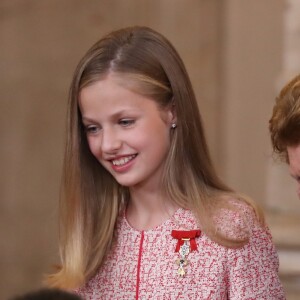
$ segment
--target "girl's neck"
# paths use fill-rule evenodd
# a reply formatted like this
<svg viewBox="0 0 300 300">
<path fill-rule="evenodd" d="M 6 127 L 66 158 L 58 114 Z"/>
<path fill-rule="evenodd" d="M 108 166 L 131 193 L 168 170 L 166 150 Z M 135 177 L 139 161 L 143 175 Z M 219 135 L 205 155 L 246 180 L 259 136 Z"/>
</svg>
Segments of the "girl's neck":
<svg viewBox="0 0 300 300">
<path fill-rule="evenodd" d="M 131 189 L 130 192 L 130 199 L 128 203 L 126 214 L 127 219 L 131 226 L 138 230 L 147 230 L 152 229 L 156 227 L 172 216 L 178 207 L 175 203 L 161 192 L 155 191 L 150 191 Z"/>
</svg>

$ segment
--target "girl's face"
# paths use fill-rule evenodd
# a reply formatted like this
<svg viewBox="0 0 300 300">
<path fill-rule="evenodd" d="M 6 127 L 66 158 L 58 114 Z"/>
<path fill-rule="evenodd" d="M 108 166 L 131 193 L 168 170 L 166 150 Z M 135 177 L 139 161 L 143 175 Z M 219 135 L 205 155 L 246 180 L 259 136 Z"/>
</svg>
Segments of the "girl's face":
<svg viewBox="0 0 300 300">
<path fill-rule="evenodd" d="M 109 76 L 104 79 L 96 82 L 82 89 L 79 104 L 90 150 L 97 159 L 114 177 L 122 186 L 133 187 L 146 186 L 149 188 L 155 188 L 161 181 L 161 176 L 164 164 L 170 145 L 170 132 L 172 123 L 175 121 L 172 111 L 168 109 L 163 110 L 159 108 L 155 101 L 146 96 L 136 93 L 120 84 L 120 77 Z"/>
</svg>

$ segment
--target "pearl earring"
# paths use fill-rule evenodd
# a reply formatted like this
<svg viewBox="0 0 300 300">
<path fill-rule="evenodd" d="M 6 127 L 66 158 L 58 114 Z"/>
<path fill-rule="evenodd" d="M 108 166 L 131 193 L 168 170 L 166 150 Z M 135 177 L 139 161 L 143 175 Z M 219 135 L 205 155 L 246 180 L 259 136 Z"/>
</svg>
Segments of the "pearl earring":
<svg viewBox="0 0 300 300">
<path fill-rule="evenodd" d="M 174 129 L 177 127 L 176 123 L 172 123 L 171 128 Z"/>
</svg>

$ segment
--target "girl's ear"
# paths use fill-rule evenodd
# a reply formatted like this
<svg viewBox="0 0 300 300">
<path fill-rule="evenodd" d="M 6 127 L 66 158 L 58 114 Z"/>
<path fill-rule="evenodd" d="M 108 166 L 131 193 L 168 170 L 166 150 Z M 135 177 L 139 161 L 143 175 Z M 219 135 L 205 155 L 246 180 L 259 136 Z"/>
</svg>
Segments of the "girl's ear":
<svg viewBox="0 0 300 300">
<path fill-rule="evenodd" d="M 174 103 L 172 103 L 168 110 L 168 121 L 170 125 L 175 124 L 177 124 L 177 119 L 176 108 Z"/>
<path fill-rule="evenodd" d="M 171 127 L 170 128 L 175 128 L 176 126 L 174 127 L 174 124 L 177 124 L 177 117 L 176 108 L 174 103 L 172 100 L 172 103 L 168 105 L 169 106 L 163 108 L 162 113 L 162 118 L 166 124 L 167 124 Z"/>
</svg>

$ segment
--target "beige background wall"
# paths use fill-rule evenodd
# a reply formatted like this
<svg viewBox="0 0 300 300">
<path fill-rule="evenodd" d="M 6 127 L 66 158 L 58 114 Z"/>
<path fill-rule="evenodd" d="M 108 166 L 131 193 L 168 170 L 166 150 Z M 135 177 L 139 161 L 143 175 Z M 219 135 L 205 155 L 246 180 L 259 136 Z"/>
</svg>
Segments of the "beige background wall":
<svg viewBox="0 0 300 300">
<path fill-rule="evenodd" d="M 249 1 L 228 0 L 224 2 L 224 13 L 222 36 L 223 40 L 222 47 L 222 98 L 221 104 L 222 131 L 221 135 L 223 150 L 219 152 L 222 171 L 231 184 L 237 187 L 242 192 L 247 193 L 262 203 L 265 198 L 266 175 L 267 162 L 271 155 L 270 144 L 268 132 L 268 121 L 271 115 L 271 109 L 277 92 L 275 84 L 280 74 L 282 65 L 283 31 L 283 21 L 284 1 L 279 0 Z"/>
<path fill-rule="evenodd" d="M 213 158 L 219 171 L 231 185 L 248 194 L 263 204 L 266 197 L 267 165 L 271 155 L 267 129 L 267 125 L 276 91 L 275 84 L 280 72 L 282 56 L 282 19 L 285 1 L 279 0 L 248 1 L 228 0 L 97 0 L 84 1 L 76 0 L 2 0 L 0 4 L 0 113 L 1 146 L 0 199 L 0 298 L 5 299 L 9 296 L 39 287 L 42 274 L 50 270 L 50 266 L 58 261 L 57 232 L 57 212 L 60 176 L 62 160 L 67 93 L 72 74 L 78 60 L 91 45 L 105 33 L 123 26 L 138 24 L 150 26 L 167 36 L 177 49 L 185 62 L 197 95 L 204 121 Z"/>
</svg>

